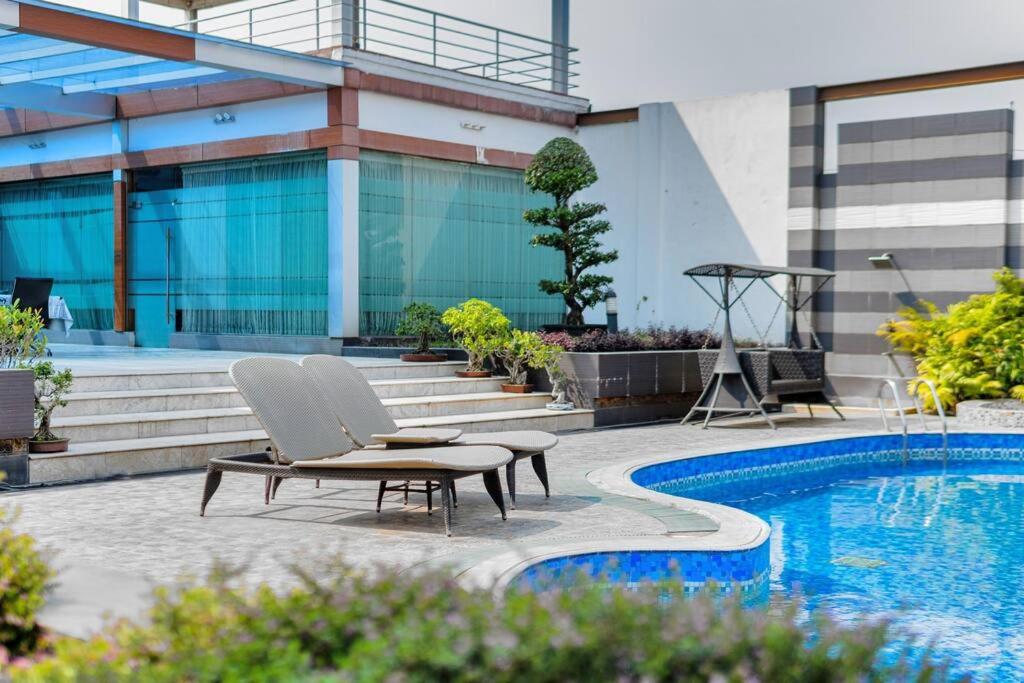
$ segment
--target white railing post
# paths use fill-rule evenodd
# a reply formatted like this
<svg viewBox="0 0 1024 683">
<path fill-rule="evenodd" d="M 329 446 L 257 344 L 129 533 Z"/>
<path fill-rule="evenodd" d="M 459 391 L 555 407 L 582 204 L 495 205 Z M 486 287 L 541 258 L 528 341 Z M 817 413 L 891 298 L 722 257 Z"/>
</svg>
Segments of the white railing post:
<svg viewBox="0 0 1024 683">
<path fill-rule="evenodd" d="M 551 88 L 554 93 L 567 94 L 569 89 L 569 0 L 552 0 L 552 31 L 551 35 L 552 63 Z"/>
<path fill-rule="evenodd" d="M 331 23 L 330 34 L 338 39 L 338 43 L 343 47 L 359 48 L 359 0 L 335 0 L 331 7 Z"/>
</svg>

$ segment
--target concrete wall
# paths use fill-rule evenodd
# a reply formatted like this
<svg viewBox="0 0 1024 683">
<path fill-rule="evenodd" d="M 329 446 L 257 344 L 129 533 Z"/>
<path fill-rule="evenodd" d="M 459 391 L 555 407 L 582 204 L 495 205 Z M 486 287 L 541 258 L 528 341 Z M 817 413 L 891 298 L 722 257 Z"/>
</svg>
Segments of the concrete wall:
<svg viewBox="0 0 1024 683">
<path fill-rule="evenodd" d="M 614 288 L 619 296 L 620 325 L 634 327 L 659 324 L 706 328 L 714 317 L 715 305 L 681 272 L 694 265 L 716 261 L 783 265 L 786 259 L 787 184 L 789 103 L 787 91 L 780 90 L 687 102 L 641 105 L 637 122 L 581 127 L 579 139 L 595 160 L 601 180 L 586 192 L 586 199 L 607 202 L 614 229 L 605 242 L 620 249 L 620 259 L 605 270 L 615 278 Z M 757 326 L 765 332 L 778 300 L 758 283 L 744 298 Z M 756 337 L 756 331 L 741 309 L 735 310 L 734 329 L 738 336 Z M 771 328 L 768 339 L 782 340 L 785 318 L 780 312 Z M 590 312 L 593 321 L 604 321 L 603 309 Z"/>
</svg>

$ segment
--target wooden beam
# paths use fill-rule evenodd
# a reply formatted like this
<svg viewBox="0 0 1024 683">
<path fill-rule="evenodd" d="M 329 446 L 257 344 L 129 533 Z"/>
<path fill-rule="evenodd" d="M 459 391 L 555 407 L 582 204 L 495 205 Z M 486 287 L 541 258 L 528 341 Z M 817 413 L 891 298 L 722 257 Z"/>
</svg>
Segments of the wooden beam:
<svg viewBox="0 0 1024 683">
<path fill-rule="evenodd" d="M 127 242 L 128 222 L 127 217 L 128 171 L 122 171 L 122 178 L 113 182 L 114 218 L 113 222 L 114 238 L 113 242 L 114 252 L 114 301 L 113 305 L 114 315 L 114 330 L 118 332 L 130 331 L 127 318 Z"/>
<path fill-rule="evenodd" d="M 639 117 L 639 112 L 638 108 L 626 108 L 623 109 L 584 113 L 577 116 L 577 125 L 581 126 L 590 125 L 600 125 L 638 121 Z"/>
<path fill-rule="evenodd" d="M 821 87 L 818 92 L 819 100 L 823 102 L 895 94 L 1013 80 L 1024 79 L 1024 61 L 916 75 Z"/>
</svg>

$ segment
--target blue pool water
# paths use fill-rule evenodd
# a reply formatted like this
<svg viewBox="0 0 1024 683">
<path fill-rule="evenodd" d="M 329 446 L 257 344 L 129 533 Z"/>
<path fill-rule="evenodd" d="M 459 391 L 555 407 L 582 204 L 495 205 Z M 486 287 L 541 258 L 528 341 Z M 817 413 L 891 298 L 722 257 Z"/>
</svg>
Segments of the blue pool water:
<svg viewBox="0 0 1024 683">
<path fill-rule="evenodd" d="M 709 463 L 677 478 L 678 470 L 662 470 L 672 482 L 656 484 L 657 471 L 641 471 L 651 489 L 732 506 L 761 517 L 771 525 L 769 592 L 785 596 L 802 595 L 807 609 L 823 609 L 841 622 L 854 623 L 866 617 L 892 617 L 896 628 L 923 644 L 930 642 L 935 655 L 949 660 L 954 671 L 993 681 L 1024 680 L 1024 450 L 1024 442 L 998 444 L 953 436 L 949 461 L 944 465 L 937 451 L 918 450 L 905 465 L 890 441 L 873 451 L 862 451 L 863 443 L 836 447 L 805 448 L 803 457 L 795 465 L 784 448 L 750 452 L 756 459 L 731 472 Z"/>
</svg>

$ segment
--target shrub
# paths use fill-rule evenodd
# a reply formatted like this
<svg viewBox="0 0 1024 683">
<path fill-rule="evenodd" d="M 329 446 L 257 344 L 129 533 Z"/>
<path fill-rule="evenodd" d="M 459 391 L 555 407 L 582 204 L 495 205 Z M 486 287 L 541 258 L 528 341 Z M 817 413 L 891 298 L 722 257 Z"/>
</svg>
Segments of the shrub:
<svg viewBox="0 0 1024 683">
<path fill-rule="evenodd" d="M 625 330 L 614 334 L 598 330 L 585 333 L 579 336 L 572 336 L 564 332 L 541 333 L 542 340 L 557 345 L 568 351 L 587 352 L 639 351 L 646 350 L 685 350 L 700 349 L 706 345 L 710 349 L 718 349 L 721 339 L 717 334 L 708 335 L 707 331 L 695 331 L 687 329 L 649 327 L 644 330 L 633 331 Z"/>
<path fill-rule="evenodd" d="M 45 352 L 46 338 L 40 334 L 43 328 L 43 321 L 35 311 L 22 309 L 12 306 L 0 306 L 0 369 L 21 368 L 28 366 Z"/>
<path fill-rule="evenodd" d="M 567 309 L 566 322 L 571 325 L 583 325 L 583 311 L 603 300 L 606 287 L 613 281 L 611 277 L 585 272 L 591 268 L 618 260 L 617 250 L 603 251 L 597 237 L 611 230 L 610 222 L 596 217 L 606 211 L 604 204 L 584 202 L 570 203 L 573 195 L 596 182 L 598 178 L 595 167 L 583 147 L 567 137 L 557 137 L 545 144 L 534 157 L 525 172 L 525 182 L 530 189 L 551 195 L 555 205 L 524 211 L 524 220 L 536 226 L 552 229 L 532 236 L 532 246 L 548 246 L 563 253 L 565 278 L 561 280 L 540 280 L 540 290 L 551 295 L 562 295 Z"/>
<path fill-rule="evenodd" d="M 899 311 L 904 320 L 887 322 L 879 328 L 878 334 L 888 339 L 896 349 L 910 353 L 916 361 L 919 375 L 934 382 L 944 407 L 954 407 L 958 401 L 1011 396 L 1024 401 L 1024 281 L 1017 278 L 1011 270 L 1005 268 L 992 275 L 997 285 L 993 293 L 973 295 L 968 300 L 950 305 L 944 313 L 930 302 L 919 302 L 924 312 L 907 307 Z M 934 409 L 934 401 L 926 387 L 920 386 L 920 398 L 926 407 Z"/>
<path fill-rule="evenodd" d="M 36 619 L 37 612 L 43 605 L 46 586 L 54 574 L 36 547 L 32 536 L 16 533 L 11 526 L 12 520 L 9 512 L 0 509 L 0 663 L 6 658 L 24 656 L 34 651 L 40 644 L 42 631 Z"/>
<path fill-rule="evenodd" d="M 497 354 L 509 375 L 510 384 L 525 385 L 527 381 L 527 369 L 547 369 L 556 362 L 561 349 L 545 342 L 537 332 L 526 332 L 516 329 L 511 334 Z"/>
<path fill-rule="evenodd" d="M 405 307 L 395 331 L 395 335 L 416 337 L 417 343 L 415 353 L 422 354 L 430 353 L 431 344 L 446 337 L 447 331 L 441 320 L 441 314 L 434 306 L 428 303 L 418 303 L 414 302 Z"/>
<path fill-rule="evenodd" d="M 447 325 L 456 343 L 467 352 L 468 360 L 467 371 L 482 371 L 486 361 L 500 350 L 510 335 L 510 322 L 500 309 L 485 301 L 473 298 L 455 307 L 447 309 L 442 316 L 442 322 Z"/>
<path fill-rule="evenodd" d="M 60 438 L 51 431 L 51 418 L 54 410 L 67 405 L 67 401 L 63 396 L 70 390 L 73 380 L 71 369 L 65 369 L 58 372 L 50 360 L 36 364 L 33 369 L 35 381 L 35 416 L 38 426 L 32 440 L 37 441 L 54 441 Z"/>
<path fill-rule="evenodd" d="M 146 624 L 117 624 L 89 641 L 59 640 L 52 656 L 14 670 L 14 681 L 448 681 L 452 682 L 669 681 L 845 681 L 939 680 L 944 673 L 925 662 L 915 666 L 885 664 L 878 655 L 889 637 L 885 623 L 843 629 L 822 621 L 814 628 L 799 625 L 794 607 L 778 615 L 759 610 L 746 610 L 735 600 L 716 601 L 709 595 L 686 601 L 676 587 L 631 591 L 616 589 L 510 593 L 503 602 L 487 590 L 466 590 L 448 575 L 428 574 L 415 577 L 382 568 L 374 577 L 342 568 L 339 572 L 317 572 L 318 578 L 303 576 L 301 588 L 278 594 L 267 588 L 240 589 L 224 578 L 176 593 L 162 592 Z"/>
</svg>

